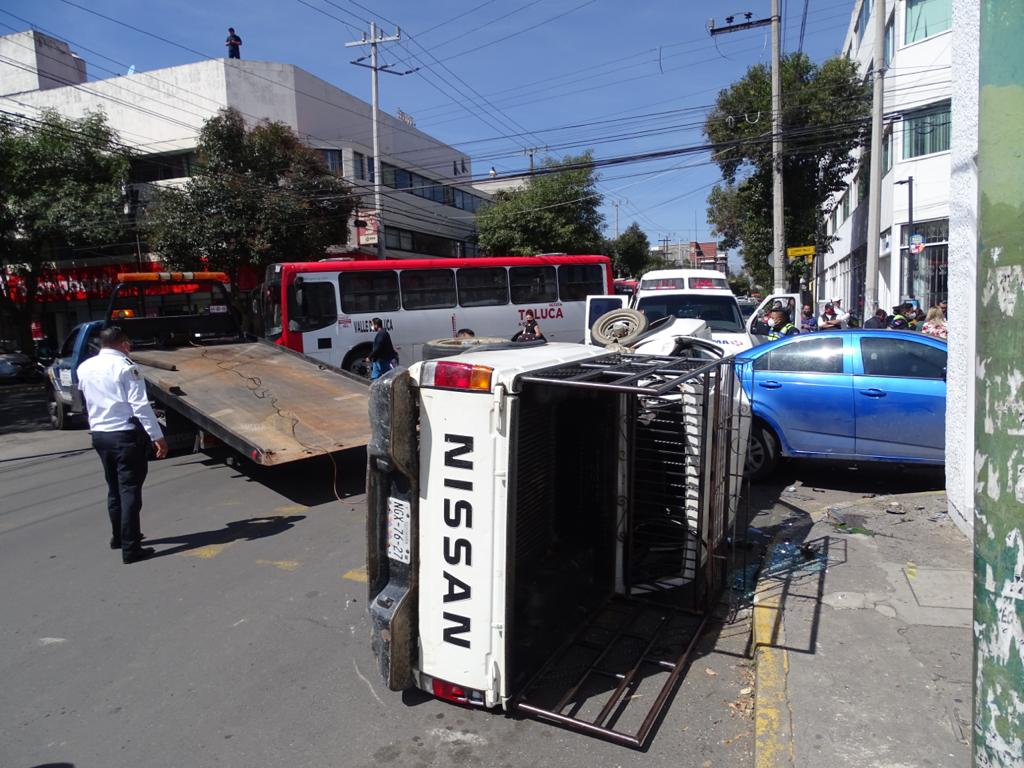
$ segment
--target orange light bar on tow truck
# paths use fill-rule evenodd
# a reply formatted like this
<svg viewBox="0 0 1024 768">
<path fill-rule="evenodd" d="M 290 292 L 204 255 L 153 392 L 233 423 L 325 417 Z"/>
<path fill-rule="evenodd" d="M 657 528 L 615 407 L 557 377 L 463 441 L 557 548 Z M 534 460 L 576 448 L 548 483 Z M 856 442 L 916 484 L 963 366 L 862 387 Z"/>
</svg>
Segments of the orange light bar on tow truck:
<svg viewBox="0 0 1024 768">
<path fill-rule="evenodd" d="M 123 283 L 140 282 L 178 282 L 215 281 L 226 283 L 230 280 L 225 272 L 135 272 L 118 274 L 118 281 Z"/>
</svg>

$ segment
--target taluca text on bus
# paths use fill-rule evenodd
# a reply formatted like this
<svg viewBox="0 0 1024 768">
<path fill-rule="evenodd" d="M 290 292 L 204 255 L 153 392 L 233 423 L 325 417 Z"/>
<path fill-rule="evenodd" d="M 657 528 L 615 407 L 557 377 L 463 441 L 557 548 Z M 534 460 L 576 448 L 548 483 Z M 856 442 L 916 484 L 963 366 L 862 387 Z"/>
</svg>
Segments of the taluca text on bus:
<svg viewBox="0 0 1024 768">
<path fill-rule="evenodd" d="M 477 337 L 511 338 L 521 327 L 526 311 L 531 311 L 548 341 L 583 342 L 586 296 L 610 294 L 613 286 L 610 259 L 595 255 L 546 255 L 525 257 L 438 258 L 377 261 L 335 261 L 273 264 L 267 269 L 260 308 L 266 337 L 288 348 L 353 373 L 364 373 L 374 337 L 371 319 L 380 318 L 404 366 L 423 359 L 423 344 L 433 340 L 454 337 L 460 329 L 471 329 Z"/>
</svg>

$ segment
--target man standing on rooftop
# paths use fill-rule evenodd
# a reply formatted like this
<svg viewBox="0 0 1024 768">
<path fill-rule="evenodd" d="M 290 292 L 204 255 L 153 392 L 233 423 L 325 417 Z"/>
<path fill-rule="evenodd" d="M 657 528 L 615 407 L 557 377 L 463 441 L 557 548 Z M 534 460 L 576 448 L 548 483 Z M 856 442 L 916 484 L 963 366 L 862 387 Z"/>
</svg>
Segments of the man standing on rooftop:
<svg viewBox="0 0 1024 768">
<path fill-rule="evenodd" d="M 228 59 L 240 59 L 240 47 L 242 44 L 242 40 L 235 32 L 234 28 L 228 28 L 228 35 L 225 42 L 225 45 L 228 49 Z"/>
</svg>

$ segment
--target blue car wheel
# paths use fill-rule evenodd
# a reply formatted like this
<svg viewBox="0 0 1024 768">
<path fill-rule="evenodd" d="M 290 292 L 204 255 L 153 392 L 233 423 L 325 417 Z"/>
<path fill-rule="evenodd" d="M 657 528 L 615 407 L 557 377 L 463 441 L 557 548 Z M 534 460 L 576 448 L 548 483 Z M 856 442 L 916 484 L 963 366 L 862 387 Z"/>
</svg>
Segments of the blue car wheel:
<svg viewBox="0 0 1024 768">
<path fill-rule="evenodd" d="M 744 473 L 752 481 L 762 480 L 774 473 L 779 461 L 779 445 L 777 439 L 770 429 L 761 423 L 755 421 L 751 428 Z"/>
</svg>

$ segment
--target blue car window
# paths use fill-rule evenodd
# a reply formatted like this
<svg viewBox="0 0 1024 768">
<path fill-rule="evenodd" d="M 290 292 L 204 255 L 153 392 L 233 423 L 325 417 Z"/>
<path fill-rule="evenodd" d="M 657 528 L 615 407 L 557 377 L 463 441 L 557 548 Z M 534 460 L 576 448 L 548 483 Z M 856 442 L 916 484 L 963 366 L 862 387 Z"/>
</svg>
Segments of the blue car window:
<svg viewBox="0 0 1024 768">
<path fill-rule="evenodd" d="M 755 364 L 755 370 L 785 372 L 836 374 L 843 374 L 843 339 L 839 337 L 796 339 L 789 343 L 772 348 L 767 354 L 761 356 Z"/>
<path fill-rule="evenodd" d="M 904 339 L 862 337 L 861 342 L 864 375 L 933 379 L 941 379 L 945 377 L 947 355 L 945 351 L 920 342 Z"/>
</svg>

